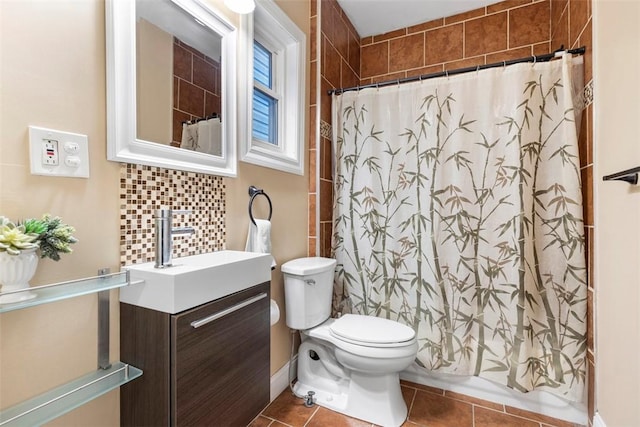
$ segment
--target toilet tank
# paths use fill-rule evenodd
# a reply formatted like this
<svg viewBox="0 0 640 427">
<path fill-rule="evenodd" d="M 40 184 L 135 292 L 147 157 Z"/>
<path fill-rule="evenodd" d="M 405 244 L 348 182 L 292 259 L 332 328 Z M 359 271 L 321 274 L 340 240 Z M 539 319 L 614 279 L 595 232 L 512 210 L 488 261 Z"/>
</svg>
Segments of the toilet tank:
<svg viewBox="0 0 640 427">
<path fill-rule="evenodd" d="M 322 257 L 309 257 L 291 260 L 282 265 L 281 270 L 284 276 L 286 312 L 286 323 L 289 328 L 303 330 L 311 328 L 323 322 L 330 317 L 331 312 L 334 274 L 336 260 Z"/>
</svg>

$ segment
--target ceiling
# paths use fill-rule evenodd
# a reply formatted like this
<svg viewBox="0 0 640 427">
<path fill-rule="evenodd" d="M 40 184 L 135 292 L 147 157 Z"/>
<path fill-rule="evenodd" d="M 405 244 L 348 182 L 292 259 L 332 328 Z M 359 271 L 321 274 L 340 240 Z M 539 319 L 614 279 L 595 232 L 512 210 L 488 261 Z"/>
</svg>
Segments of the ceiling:
<svg viewBox="0 0 640 427">
<path fill-rule="evenodd" d="M 349 18 L 361 37 L 381 34 L 394 30 L 472 10 L 491 4 L 496 3 L 501 0 L 337 0 L 340 5 Z"/>
</svg>

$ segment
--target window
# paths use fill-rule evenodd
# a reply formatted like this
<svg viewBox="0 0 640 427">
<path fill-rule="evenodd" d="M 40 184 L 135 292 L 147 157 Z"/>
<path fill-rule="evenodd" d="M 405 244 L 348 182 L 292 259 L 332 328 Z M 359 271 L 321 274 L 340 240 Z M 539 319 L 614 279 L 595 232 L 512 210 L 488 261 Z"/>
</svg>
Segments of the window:
<svg viewBox="0 0 640 427">
<path fill-rule="evenodd" d="M 253 65 L 249 68 L 253 70 L 251 104 L 248 137 L 241 139 L 241 160 L 251 163 L 300 175 L 304 174 L 305 105 L 305 83 L 306 39 L 304 34 L 276 4 L 273 0 L 257 0 L 254 15 Z"/>
<path fill-rule="evenodd" d="M 279 96 L 274 89 L 272 53 L 259 43 L 254 40 L 254 68 L 253 66 L 254 77 L 252 131 L 252 139 L 274 145 L 278 145 L 277 135 L 278 101 Z"/>
</svg>

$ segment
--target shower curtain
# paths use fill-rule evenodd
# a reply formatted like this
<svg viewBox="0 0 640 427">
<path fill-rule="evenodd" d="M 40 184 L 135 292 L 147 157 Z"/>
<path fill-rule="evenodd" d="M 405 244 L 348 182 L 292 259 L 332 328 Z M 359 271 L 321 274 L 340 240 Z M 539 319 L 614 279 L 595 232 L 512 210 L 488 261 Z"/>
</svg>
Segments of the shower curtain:
<svg viewBox="0 0 640 427">
<path fill-rule="evenodd" d="M 337 261 L 335 310 L 390 318 L 414 327 L 419 344 L 417 363 L 428 370 L 483 377 L 523 392 L 540 388 L 573 401 L 581 401 L 586 373 L 586 269 L 576 122 L 580 112 L 573 96 L 582 89 L 582 58 L 565 55 L 561 59 L 543 63 L 526 63 L 393 86 L 352 91 L 333 97 L 334 187 L 334 221 L 333 252 Z"/>
</svg>

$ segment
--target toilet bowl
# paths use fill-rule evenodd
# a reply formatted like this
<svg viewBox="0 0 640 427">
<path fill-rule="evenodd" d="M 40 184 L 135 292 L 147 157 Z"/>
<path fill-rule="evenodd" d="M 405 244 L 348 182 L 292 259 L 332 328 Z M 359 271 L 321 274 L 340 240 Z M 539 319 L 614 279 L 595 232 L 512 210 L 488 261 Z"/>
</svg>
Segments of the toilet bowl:
<svg viewBox="0 0 640 427">
<path fill-rule="evenodd" d="M 399 372 L 408 367 L 415 359 L 418 347 L 415 333 L 412 328 L 391 320 L 370 316 L 348 314 L 336 319 L 329 318 L 331 305 L 335 260 L 315 257 L 298 259 L 284 264 L 282 268 L 285 278 L 286 323 L 290 328 L 300 330 L 302 341 L 298 353 L 298 378 L 293 391 L 300 397 L 307 395 L 311 390 L 316 403 L 338 412 L 382 426 L 399 426 L 406 420 L 407 408 L 402 396 L 399 380 Z"/>
</svg>

